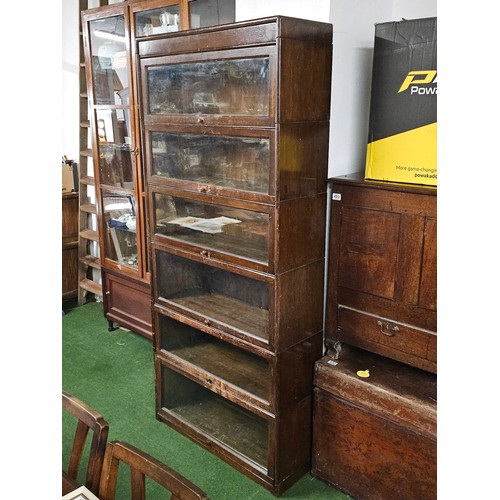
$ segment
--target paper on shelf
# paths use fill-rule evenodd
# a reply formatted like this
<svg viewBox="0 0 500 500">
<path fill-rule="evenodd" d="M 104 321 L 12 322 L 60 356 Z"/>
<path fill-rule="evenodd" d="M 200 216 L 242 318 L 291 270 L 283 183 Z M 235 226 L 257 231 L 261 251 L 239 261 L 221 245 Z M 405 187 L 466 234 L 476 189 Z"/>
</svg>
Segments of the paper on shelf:
<svg viewBox="0 0 500 500">
<path fill-rule="evenodd" d="M 216 218 L 205 219 L 197 217 L 184 217 L 171 220 L 167 222 L 171 224 L 176 224 L 189 229 L 211 234 L 221 233 L 224 225 L 231 224 L 240 223 L 241 220 L 221 216 Z"/>
</svg>

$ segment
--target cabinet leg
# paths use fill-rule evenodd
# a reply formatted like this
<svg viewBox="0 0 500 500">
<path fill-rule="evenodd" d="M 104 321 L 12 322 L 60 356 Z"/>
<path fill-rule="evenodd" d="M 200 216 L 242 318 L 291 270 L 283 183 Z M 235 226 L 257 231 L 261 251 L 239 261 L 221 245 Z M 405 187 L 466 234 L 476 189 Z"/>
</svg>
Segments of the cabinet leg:
<svg viewBox="0 0 500 500">
<path fill-rule="evenodd" d="M 108 320 L 108 331 L 114 331 L 119 327 L 115 327 L 112 320 Z"/>
</svg>

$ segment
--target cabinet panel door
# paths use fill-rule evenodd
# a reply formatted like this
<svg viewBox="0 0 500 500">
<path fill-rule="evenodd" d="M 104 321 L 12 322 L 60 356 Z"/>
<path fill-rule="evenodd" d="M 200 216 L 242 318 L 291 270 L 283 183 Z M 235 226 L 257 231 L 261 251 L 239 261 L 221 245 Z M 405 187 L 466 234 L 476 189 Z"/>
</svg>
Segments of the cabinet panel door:
<svg viewBox="0 0 500 500">
<path fill-rule="evenodd" d="M 339 278 L 339 285 L 362 292 L 373 294 L 389 299 L 393 298 L 394 294 L 398 252 L 398 237 L 400 222 L 400 214 L 347 206 L 342 208 L 342 219 L 340 249 Z"/>
</svg>

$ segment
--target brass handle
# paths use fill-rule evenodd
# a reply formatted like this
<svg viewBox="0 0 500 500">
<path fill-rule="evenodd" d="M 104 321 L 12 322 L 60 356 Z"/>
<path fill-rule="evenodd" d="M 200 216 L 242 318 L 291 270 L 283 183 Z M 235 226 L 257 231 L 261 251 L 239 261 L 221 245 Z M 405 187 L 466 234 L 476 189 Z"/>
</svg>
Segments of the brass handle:
<svg viewBox="0 0 500 500">
<path fill-rule="evenodd" d="M 199 189 L 200 192 L 202 193 L 206 193 L 208 190 L 208 186 L 201 186 Z"/>
<path fill-rule="evenodd" d="M 381 333 L 387 336 L 393 336 L 396 334 L 395 333 L 399 332 L 399 327 L 389 322 L 383 322 L 379 319 L 376 324 L 380 326 L 380 329 Z"/>
<path fill-rule="evenodd" d="M 209 256 L 209 252 L 206 250 L 204 250 L 200 252 L 201 255 L 205 257 L 208 257 Z"/>
<path fill-rule="evenodd" d="M 106 291 L 105 293 L 106 295 L 110 295 L 110 291 Z"/>
<path fill-rule="evenodd" d="M 204 119 L 203 117 L 199 117 L 197 121 L 198 121 L 198 123 L 202 124 L 204 123 Z"/>
<path fill-rule="evenodd" d="M 210 321 L 207 317 L 205 320 L 204 318 L 204 324 L 208 326 L 210 325 Z"/>
</svg>

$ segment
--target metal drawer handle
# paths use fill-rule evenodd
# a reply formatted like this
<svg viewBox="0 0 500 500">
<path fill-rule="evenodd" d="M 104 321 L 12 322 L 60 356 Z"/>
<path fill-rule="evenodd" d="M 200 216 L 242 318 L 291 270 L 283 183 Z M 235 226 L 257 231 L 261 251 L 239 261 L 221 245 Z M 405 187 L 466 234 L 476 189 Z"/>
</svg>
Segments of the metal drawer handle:
<svg viewBox="0 0 500 500">
<path fill-rule="evenodd" d="M 380 329 L 381 333 L 387 336 L 393 336 L 396 334 L 395 333 L 399 332 L 399 327 L 389 322 L 385 322 L 385 323 L 380 320 L 378 320 L 376 324 L 380 326 Z"/>
</svg>

